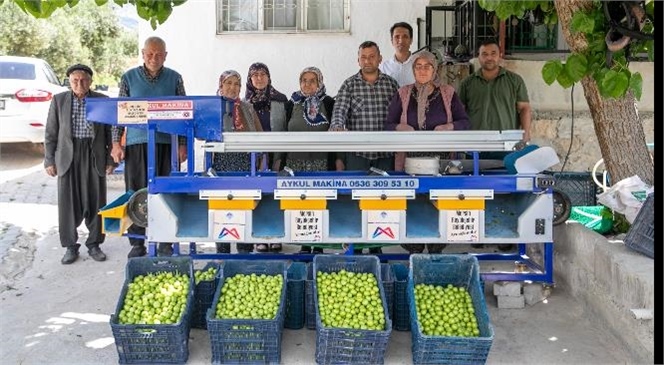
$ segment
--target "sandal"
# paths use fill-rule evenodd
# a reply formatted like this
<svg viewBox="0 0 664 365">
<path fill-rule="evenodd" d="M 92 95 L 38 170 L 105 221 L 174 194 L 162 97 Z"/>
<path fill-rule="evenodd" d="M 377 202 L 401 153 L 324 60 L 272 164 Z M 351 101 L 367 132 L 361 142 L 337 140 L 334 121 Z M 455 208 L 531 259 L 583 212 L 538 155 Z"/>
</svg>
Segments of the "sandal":
<svg viewBox="0 0 664 365">
<path fill-rule="evenodd" d="M 274 252 L 280 252 L 282 249 L 282 244 L 278 243 L 274 244 L 270 244 L 270 250 Z"/>
<path fill-rule="evenodd" d="M 257 244 L 255 247 L 256 252 L 263 253 L 265 253 L 269 251 L 267 244 Z"/>
</svg>

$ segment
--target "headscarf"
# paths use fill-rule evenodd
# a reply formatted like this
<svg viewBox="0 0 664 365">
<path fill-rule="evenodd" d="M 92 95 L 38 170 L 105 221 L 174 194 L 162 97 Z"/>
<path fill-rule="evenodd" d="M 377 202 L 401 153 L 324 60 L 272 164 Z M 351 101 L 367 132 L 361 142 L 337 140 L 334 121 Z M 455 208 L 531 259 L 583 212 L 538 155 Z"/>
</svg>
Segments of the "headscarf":
<svg viewBox="0 0 664 365">
<path fill-rule="evenodd" d="M 245 99 L 252 104 L 257 113 L 261 114 L 270 112 L 270 105 L 271 101 L 287 102 L 287 97 L 272 86 L 270 73 L 268 68 L 264 63 L 256 62 L 250 66 L 246 86 Z M 258 71 L 262 71 L 265 72 L 268 78 L 268 83 L 265 89 L 261 90 L 256 89 L 251 80 L 251 76 Z"/>
<path fill-rule="evenodd" d="M 306 96 L 302 94 L 301 90 L 294 92 L 291 97 L 294 104 L 303 104 L 303 113 L 306 123 L 312 126 L 316 126 L 321 124 L 330 123 L 327 119 L 320 111 L 320 107 L 322 100 L 326 95 L 326 90 L 324 85 L 322 72 L 316 67 L 306 67 L 300 74 L 300 80 L 305 73 L 311 73 L 315 74 L 318 82 L 318 88 L 314 94 L 309 96 Z"/>
<path fill-rule="evenodd" d="M 234 105 L 232 114 L 234 130 L 237 131 L 241 131 L 245 129 L 245 125 L 243 115 L 240 110 L 240 106 L 241 102 L 240 98 L 232 99 L 221 95 L 221 84 L 227 79 L 234 76 L 238 78 L 238 79 L 241 84 L 241 75 L 237 71 L 233 70 L 226 70 L 220 75 L 219 80 L 219 87 L 217 91 L 217 95 L 227 100 L 232 100 Z"/>
<path fill-rule="evenodd" d="M 413 62 L 413 71 L 415 74 L 415 64 L 420 59 L 425 59 L 428 63 L 432 65 L 434 74 L 433 75 L 433 79 L 429 82 L 425 84 L 421 84 L 416 81 L 413 88 L 416 90 L 417 110 L 417 117 L 418 125 L 421 130 L 425 129 L 426 116 L 425 115 L 429 105 L 429 96 L 440 87 L 440 83 L 438 75 L 438 63 L 434 54 L 427 51 L 421 51 L 416 53 Z"/>
</svg>

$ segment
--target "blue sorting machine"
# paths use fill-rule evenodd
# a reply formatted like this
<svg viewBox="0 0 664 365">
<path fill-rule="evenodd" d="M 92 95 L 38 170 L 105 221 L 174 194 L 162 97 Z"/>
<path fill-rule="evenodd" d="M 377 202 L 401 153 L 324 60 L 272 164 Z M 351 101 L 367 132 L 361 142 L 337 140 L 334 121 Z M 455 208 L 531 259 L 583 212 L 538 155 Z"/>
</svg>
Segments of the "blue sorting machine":
<svg viewBox="0 0 664 365">
<path fill-rule="evenodd" d="M 476 253 L 477 259 L 517 263 L 511 270 L 482 272 L 484 280 L 529 280 L 553 284 L 553 216 L 552 177 L 542 174 L 509 174 L 503 169 L 483 169 L 478 153 L 486 151 L 512 151 L 522 138 L 522 131 L 374 132 L 258 132 L 224 133 L 221 128 L 225 105 L 217 95 L 149 98 L 89 98 L 86 103 L 86 116 L 89 121 L 148 130 L 147 238 L 150 255 L 154 255 L 157 242 L 174 242 L 175 253 L 180 254 L 178 242 L 190 242 L 188 255 L 195 259 L 278 259 L 311 260 L 313 256 L 305 254 L 209 254 L 196 251 L 196 242 L 265 243 L 328 245 L 342 246 L 351 255 L 355 244 L 383 245 L 425 243 L 466 244 L 518 244 L 518 253 Z M 462 152 L 472 157 L 462 161 L 463 171 L 453 175 L 436 173 L 425 175 L 390 171 L 373 175 L 365 171 L 321 172 L 284 174 L 258 168 L 256 163 L 259 153 L 294 151 L 335 152 L 372 151 L 417 152 Z M 187 172 L 181 172 L 177 163 L 173 163 L 170 176 L 155 176 L 155 141 L 156 131 L 171 134 L 171 143 L 176 146 L 178 136 L 186 136 L 188 152 Z M 251 171 L 230 173 L 210 171 L 211 153 L 252 152 Z M 203 169 L 196 171 L 195 140 L 203 141 Z M 408 253 L 399 254 L 387 253 L 378 256 L 382 260 L 407 260 Z M 537 258 L 527 255 L 528 247 L 537 247 Z M 173 161 L 177 161 L 177 148 L 173 148 Z"/>
</svg>

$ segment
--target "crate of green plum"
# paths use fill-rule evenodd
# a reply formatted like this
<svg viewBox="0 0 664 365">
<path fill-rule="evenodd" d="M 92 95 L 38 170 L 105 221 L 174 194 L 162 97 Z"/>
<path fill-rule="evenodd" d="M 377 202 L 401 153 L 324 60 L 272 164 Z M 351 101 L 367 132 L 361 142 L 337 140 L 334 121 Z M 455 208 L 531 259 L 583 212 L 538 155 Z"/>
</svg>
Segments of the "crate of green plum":
<svg viewBox="0 0 664 365">
<path fill-rule="evenodd" d="M 207 310 L 211 307 L 216 289 L 219 280 L 218 275 L 220 272 L 220 263 L 214 262 L 209 262 L 201 269 L 194 269 L 194 283 L 195 281 L 193 311 L 190 320 L 190 324 L 192 328 L 206 329 L 207 327 L 206 314 L 207 316 Z"/>
<path fill-rule="evenodd" d="M 313 260 L 314 276 L 314 297 L 316 313 L 316 346 L 315 359 L 318 364 L 382 364 L 391 332 L 392 325 L 389 315 L 379 260 L 376 256 L 316 255 Z"/>
<path fill-rule="evenodd" d="M 413 364 L 482 364 L 486 362 L 494 337 L 493 327 L 490 322 L 484 296 L 480 282 L 478 259 L 472 255 L 435 255 L 415 254 L 410 256 L 410 265 L 408 289 L 408 296 L 410 312 Z"/>
<path fill-rule="evenodd" d="M 210 339 L 213 364 L 228 363 L 247 363 L 278 364 L 281 360 L 281 339 L 284 325 L 285 311 L 287 271 L 286 261 L 276 260 L 228 260 L 224 264 L 212 305 L 207 314 L 207 328 Z"/>
<path fill-rule="evenodd" d="M 187 363 L 189 352 L 188 345 L 193 294 L 193 267 L 191 257 L 140 257 L 129 259 L 125 269 L 125 281 L 114 313 L 110 318 L 110 324 L 119 358 L 119 363 L 124 364 L 150 363 L 159 364 L 169 363 L 182 364 Z"/>
</svg>

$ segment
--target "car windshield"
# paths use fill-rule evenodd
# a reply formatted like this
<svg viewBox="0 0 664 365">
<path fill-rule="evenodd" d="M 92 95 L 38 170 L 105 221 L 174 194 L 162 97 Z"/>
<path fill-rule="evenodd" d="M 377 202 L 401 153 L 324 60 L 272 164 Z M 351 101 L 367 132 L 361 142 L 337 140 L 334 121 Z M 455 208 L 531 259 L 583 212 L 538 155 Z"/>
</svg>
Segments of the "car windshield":
<svg viewBox="0 0 664 365">
<path fill-rule="evenodd" d="M 15 62 L 0 62 L 0 79 L 9 79 L 32 80 L 36 79 L 35 69 L 35 65 L 31 64 Z"/>
</svg>

